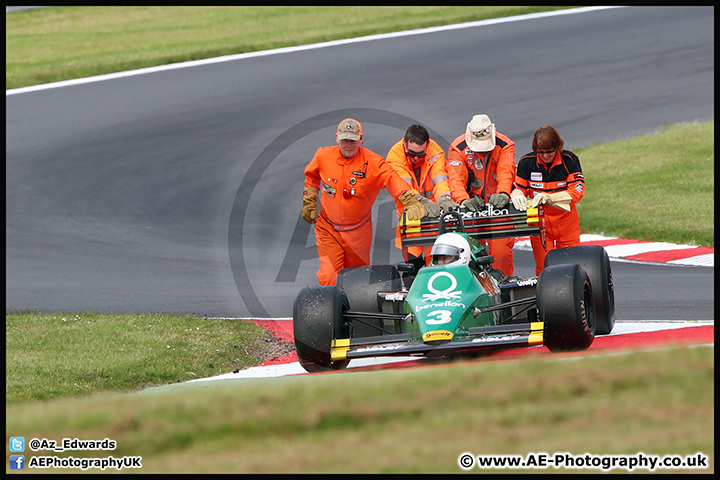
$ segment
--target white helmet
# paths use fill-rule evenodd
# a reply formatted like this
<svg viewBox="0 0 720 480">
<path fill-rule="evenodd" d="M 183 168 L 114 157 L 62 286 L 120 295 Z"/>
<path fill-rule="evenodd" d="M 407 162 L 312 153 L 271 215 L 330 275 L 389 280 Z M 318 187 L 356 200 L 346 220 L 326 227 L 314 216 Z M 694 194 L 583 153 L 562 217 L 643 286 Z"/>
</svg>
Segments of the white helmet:
<svg viewBox="0 0 720 480">
<path fill-rule="evenodd" d="M 458 233 L 446 233 L 439 236 L 436 240 L 431 251 L 432 265 L 457 264 L 461 264 L 468 265 L 470 261 L 471 257 L 470 245 L 466 238 L 462 235 Z"/>
</svg>

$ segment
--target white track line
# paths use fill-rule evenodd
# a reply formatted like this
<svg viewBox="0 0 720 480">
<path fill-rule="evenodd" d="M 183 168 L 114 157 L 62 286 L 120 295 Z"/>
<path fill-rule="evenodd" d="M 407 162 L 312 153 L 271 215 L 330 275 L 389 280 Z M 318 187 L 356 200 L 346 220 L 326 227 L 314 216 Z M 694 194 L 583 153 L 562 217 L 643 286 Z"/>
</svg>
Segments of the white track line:
<svg viewBox="0 0 720 480">
<path fill-rule="evenodd" d="M 589 7 L 538 13 L 499 18 L 434 27 L 345 39 L 305 45 L 238 54 L 158 66 L 64 81 L 6 90 L 6 96 L 97 82 L 117 79 L 132 76 L 207 65 L 240 60 L 271 55 L 296 52 L 383 39 L 425 34 L 459 29 L 485 26 L 548 17 L 577 14 L 615 8 L 625 8 L 620 6 L 596 6 Z"/>
</svg>

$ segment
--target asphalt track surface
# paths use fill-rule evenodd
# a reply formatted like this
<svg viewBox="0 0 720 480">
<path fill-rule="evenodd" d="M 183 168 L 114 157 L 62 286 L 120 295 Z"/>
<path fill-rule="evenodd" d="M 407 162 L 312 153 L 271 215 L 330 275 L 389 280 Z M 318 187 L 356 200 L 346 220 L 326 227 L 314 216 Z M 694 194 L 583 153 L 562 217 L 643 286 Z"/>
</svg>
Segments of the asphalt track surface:
<svg viewBox="0 0 720 480">
<path fill-rule="evenodd" d="M 530 150 L 531 135 L 540 124 L 551 123 L 560 131 L 570 149 L 654 132 L 670 123 L 714 120 L 714 12 L 712 7 L 626 7 L 473 24 L 455 28 L 334 43 L 306 49 L 289 49 L 102 78 L 54 88 L 6 92 L 6 309 L 46 312 L 173 313 L 256 318 L 289 317 L 294 297 L 302 287 L 316 283 L 317 257 L 312 229 L 299 218 L 304 167 L 318 147 L 332 144 L 336 124 L 349 115 L 363 122 L 366 147 L 384 155 L 413 121 L 425 124 L 443 148 L 457 136 L 474 113 L 489 113 L 499 130 L 515 140 L 518 156 Z M 665 320 L 714 319 L 714 267 L 612 262 L 618 320 Z M 392 199 L 384 192 L 376 202 L 373 263 L 393 263 L 402 259 L 392 243 L 394 231 Z M 516 251 L 516 274 L 532 276 L 532 257 L 529 251 Z"/>
</svg>

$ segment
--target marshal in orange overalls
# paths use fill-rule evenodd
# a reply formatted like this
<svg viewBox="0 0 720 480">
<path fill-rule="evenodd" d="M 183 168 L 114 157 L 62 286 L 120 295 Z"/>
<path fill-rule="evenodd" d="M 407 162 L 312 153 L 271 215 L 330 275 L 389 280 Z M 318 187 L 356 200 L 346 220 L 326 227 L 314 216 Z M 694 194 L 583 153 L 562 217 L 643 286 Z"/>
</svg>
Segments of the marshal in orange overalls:
<svg viewBox="0 0 720 480">
<path fill-rule="evenodd" d="M 406 184 L 380 155 L 362 147 L 354 157 L 347 159 L 341 154 L 339 145 L 319 148 L 305 170 L 305 187 L 319 188 L 319 211 L 315 225 L 315 233 L 320 265 L 317 275 L 320 285 L 334 285 L 340 269 L 368 265 L 370 264 L 370 253 L 373 235 L 372 216 L 372 207 L 380 191 L 385 187 L 394 198 L 411 189 Z"/>
<path fill-rule="evenodd" d="M 495 132 L 495 147 L 490 152 L 484 153 L 475 152 L 468 147 L 465 134 L 458 136 L 451 144 L 448 150 L 448 169 L 450 190 L 454 201 L 459 203 L 470 198 L 470 193 L 477 194 L 486 204 L 491 194 L 504 193 L 509 196 L 512 190 L 516 174 L 515 155 L 515 144 L 508 136 Z M 513 254 L 514 238 L 500 238 L 480 242 L 488 247 L 490 254 L 494 256 L 493 267 L 503 271 L 504 275 L 511 276 L 514 272 L 514 261 Z"/>
<path fill-rule="evenodd" d="M 448 175 L 446 167 L 446 158 L 443 150 L 435 140 L 429 139 L 425 159 L 414 166 L 407 158 L 405 153 L 404 140 L 399 141 L 390 150 L 387 156 L 387 161 L 407 184 L 405 188 L 410 187 L 421 195 L 437 203 L 439 196 L 445 193 L 449 193 Z M 425 264 L 429 265 L 431 259 L 430 252 L 432 247 L 417 246 L 402 248 L 400 233 L 400 224 L 396 230 L 395 245 L 402 250 L 403 256 L 406 261 L 411 261 L 409 255 L 419 258 L 425 252 Z M 403 204 L 396 199 L 399 215 L 403 210 Z"/>
</svg>

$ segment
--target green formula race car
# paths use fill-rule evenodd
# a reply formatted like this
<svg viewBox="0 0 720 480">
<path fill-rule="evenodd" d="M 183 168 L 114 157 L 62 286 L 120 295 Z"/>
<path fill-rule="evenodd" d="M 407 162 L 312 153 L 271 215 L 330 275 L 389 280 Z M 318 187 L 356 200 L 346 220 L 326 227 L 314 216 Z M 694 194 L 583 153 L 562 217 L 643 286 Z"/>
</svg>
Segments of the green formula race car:
<svg viewBox="0 0 720 480">
<path fill-rule="evenodd" d="M 534 235 L 544 236 L 543 206 L 522 213 L 510 205 L 500 210 L 489 205 L 481 212 L 470 212 L 462 208 L 417 222 L 400 219 L 403 246 L 432 245 L 432 264 L 419 269 L 409 290 L 403 287 L 401 272 L 412 270 L 411 264 L 367 266 L 341 270 L 335 286 L 310 286 L 300 291 L 294 303 L 293 314 L 295 345 L 300 363 L 309 372 L 344 369 L 351 359 L 388 356 L 450 357 L 490 350 L 544 345 L 552 352 L 588 349 L 596 335 L 611 333 L 614 323 L 614 295 L 609 258 L 602 246 L 581 246 L 549 251 L 542 274 L 532 278 L 506 277 L 492 267 L 493 258 L 477 240 Z"/>
</svg>

